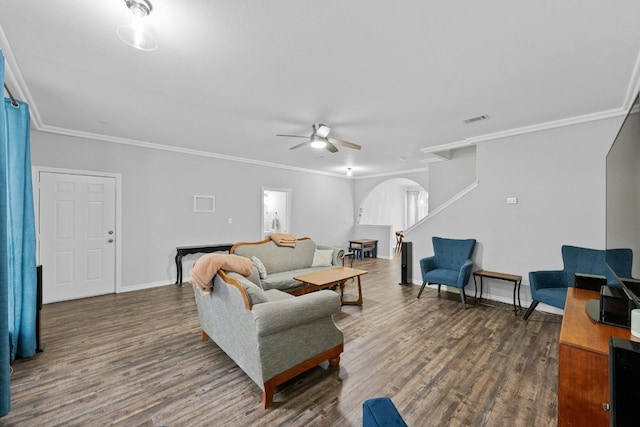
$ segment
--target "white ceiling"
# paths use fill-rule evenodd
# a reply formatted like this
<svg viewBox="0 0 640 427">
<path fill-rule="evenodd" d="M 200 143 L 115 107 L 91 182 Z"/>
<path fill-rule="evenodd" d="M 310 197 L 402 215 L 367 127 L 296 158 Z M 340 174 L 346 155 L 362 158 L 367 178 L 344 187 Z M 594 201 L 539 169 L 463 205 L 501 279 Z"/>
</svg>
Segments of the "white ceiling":
<svg viewBox="0 0 640 427">
<path fill-rule="evenodd" d="M 160 48 L 152 52 L 137 51 L 121 42 L 115 31 L 126 11 L 123 0 L 0 1 L 0 46 L 7 59 L 6 81 L 16 96 L 30 103 L 35 129 L 126 143 L 145 143 L 343 175 L 350 166 L 357 177 L 426 168 L 424 149 L 436 150 L 529 126 L 617 113 L 628 106 L 638 86 L 640 41 L 639 0 L 548 0 L 517 2 L 512 0 L 458 1 L 273 0 L 269 1 L 152 0 L 154 9 L 148 20 L 154 27 Z M 317 121 L 333 127 L 331 136 L 363 145 L 361 152 L 341 147 L 338 154 L 306 147 L 294 151 L 287 149 L 302 140 L 274 136 L 278 133 L 308 134 Z M 471 125 L 463 124 L 463 119 L 487 113 L 491 119 Z"/>
</svg>

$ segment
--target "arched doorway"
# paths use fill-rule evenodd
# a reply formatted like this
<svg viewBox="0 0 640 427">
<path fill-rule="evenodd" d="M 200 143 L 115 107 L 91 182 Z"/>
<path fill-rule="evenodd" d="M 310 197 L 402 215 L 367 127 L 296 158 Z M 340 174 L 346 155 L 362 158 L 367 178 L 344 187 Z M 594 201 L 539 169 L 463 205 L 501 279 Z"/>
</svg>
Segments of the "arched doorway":
<svg viewBox="0 0 640 427">
<path fill-rule="evenodd" d="M 406 178 L 392 178 L 378 184 L 365 196 L 359 207 L 357 222 L 362 225 L 391 225 L 396 231 L 405 230 L 423 218 L 428 214 L 428 192 L 420 185 L 414 181 Z"/>
</svg>

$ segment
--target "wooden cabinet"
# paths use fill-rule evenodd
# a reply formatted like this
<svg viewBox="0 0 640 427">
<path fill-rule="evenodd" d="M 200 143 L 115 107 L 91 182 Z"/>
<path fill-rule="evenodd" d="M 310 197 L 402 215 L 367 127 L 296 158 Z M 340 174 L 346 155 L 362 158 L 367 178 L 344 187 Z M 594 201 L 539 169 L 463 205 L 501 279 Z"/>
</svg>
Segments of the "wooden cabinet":
<svg viewBox="0 0 640 427">
<path fill-rule="evenodd" d="M 582 289 L 570 288 L 567 293 L 565 309 L 560 336 L 559 354 L 558 427 L 571 426 L 609 426 L 609 414 L 602 405 L 609 403 L 609 337 L 614 336 L 631 339 L 630 329 L 606 325 L 593 321 L 588 315 L 585 308 L 587 300 L 599 298 L 598 292 Z"/>
</svg>

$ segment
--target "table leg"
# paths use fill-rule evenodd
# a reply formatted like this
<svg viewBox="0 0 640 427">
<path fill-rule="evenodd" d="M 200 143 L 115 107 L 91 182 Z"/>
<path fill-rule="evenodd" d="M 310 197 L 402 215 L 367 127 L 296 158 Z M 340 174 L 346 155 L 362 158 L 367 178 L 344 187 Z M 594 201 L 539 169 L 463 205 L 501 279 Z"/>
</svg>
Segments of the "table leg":
<svg viewBox="0 0 640 427">
<path fill-rule="evenodd" d="M 520 300 L 520 294 L 521 280 L 514 282 L 514 312 L 517 317 L 517 315 L 518 311 L 522 308 Z M 516 309 L 516 300 L 515 296 L 517 291 L 518 301 L 518 306 Z"/>
<path fill-rule="evenodd" d="M 479 302 L 481 303 L 482 301 L 483 285 L 483 276 L 480 276 L 480 296 L 478 300 L 477 294 L 477 290 L 476 275 L 473 275 L 474 283 L 474 289 L 475 287 L 474 294 L 474 299 L 476 303 Z"/>
<path fill-rule="evenodd" d="M 347 281 L 341 282 L 341 299 L 342 305 L 356 305 L 361 306 L 363 302 L 362 292 L 361 285 L 361 276 L 357 276 L 358 281 L 357 286 L 358 284 L 358 299 L 354 301 L 344 301 L 342 297 L 343 297 L 343 295 L 344 283 Z"/>
<path fill-rule="evenodd" d="M 474 283 L 474 300 L 477 304 L 477 289 L 476 276 L 474 273 L 473 277 Z"/>
<path fill-rule="evenodd" d="M 176 285 L 181 286 L 182 284 L 182 255 L 178 252 L 175 257 L 176 269 L 177 274 Z"/>
</svg>

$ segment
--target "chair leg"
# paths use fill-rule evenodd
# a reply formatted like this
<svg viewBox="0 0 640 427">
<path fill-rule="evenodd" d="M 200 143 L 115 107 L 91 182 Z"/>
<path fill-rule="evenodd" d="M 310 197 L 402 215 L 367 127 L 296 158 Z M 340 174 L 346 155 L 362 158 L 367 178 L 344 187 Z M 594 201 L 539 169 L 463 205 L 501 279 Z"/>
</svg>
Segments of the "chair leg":
<svg viewBox="0 0 640 427">
<path fill-rule="evenodd" d="M 417 298 L 421 298 L 420 297 L 424 289 L 427 284 L 426 280 L 425 282 L 424 280 L 423 283 L 419 292 Z"/>
<path fill-rule="evenodd" d="M 441 284 L 438 284 L 438 294 L 440 294 L 441 286 Z"/>
<path fill-rule="evenodd" d="M 533 300 L 528 309 L 523 317 L 523 320 L 528 320 L 528 319 L 533 312 L 537 306 L 539 302 L 535 300 Z"/>
<path fill-rule="evenodd" d="M 463 309 L 466 310 L 466 304 L 465 299 L 466 297 L 464 288 L 460 288 L 460 293 L 462 304 Z"/>
</svg>

